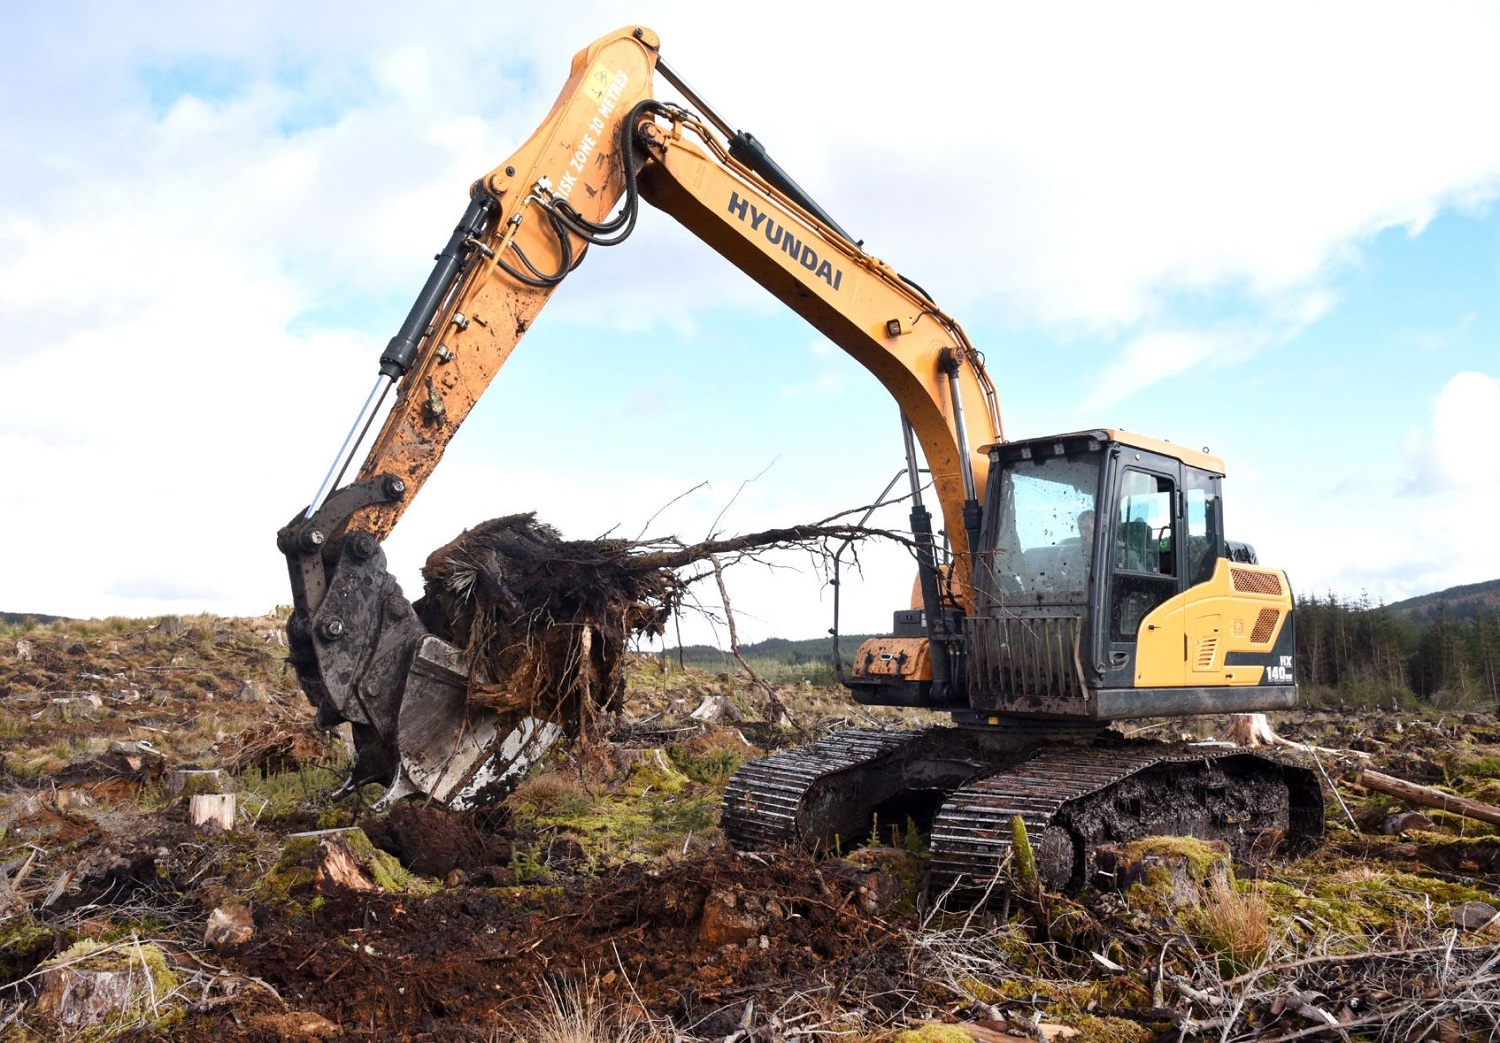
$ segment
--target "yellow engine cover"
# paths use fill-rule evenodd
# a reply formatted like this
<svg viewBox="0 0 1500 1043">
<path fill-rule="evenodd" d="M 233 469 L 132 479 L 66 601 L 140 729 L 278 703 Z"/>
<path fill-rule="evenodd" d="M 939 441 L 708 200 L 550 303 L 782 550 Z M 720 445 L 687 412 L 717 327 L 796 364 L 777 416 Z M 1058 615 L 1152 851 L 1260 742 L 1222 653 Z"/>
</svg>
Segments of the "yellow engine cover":
<svg viewBox="0 0 1500 1043">
<path fill-rule="evenodd" d="M 1162 603 L 1142 620 L 1138 634 L 1135 687 L 1198 687 L 1258 685 L 1267 680 L 1264 665 L 1226 665 L 1226 655 L 1232 652 L 1271 652 L 1293 608 L 1292 594 L 1282 571 L 1219 559 L 1212 578 Z"/>
</svg>

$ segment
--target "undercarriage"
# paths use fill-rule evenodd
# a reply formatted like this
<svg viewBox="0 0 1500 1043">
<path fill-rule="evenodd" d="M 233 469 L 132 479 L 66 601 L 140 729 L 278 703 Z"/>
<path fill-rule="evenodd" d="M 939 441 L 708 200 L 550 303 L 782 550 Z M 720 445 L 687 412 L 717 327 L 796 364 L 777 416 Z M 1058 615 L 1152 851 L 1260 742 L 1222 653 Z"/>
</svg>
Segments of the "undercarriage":
<svg viewBox="0 0 1500 1043">
<path fill-rule="evenodd" d="M 1294 854 L 1317 847 L 1324 831 L 1323 794 L 1315 772 L 1274 756 L 1233 747 L 1127 740 L 1110 734 L 1053 741 L 974 729 L 944 727 L 905 732 L 849 731 L 745 765 L 729 780 L 720 823 L 729 842 L 741 850 L 777 845 L 830 853 L 870 842 L 891 842 L 891 831 L 916 830 L 930 839 L 933 892 L 978 893 L 1004 883 L 1010 866 L 1014 818 L 1019 818 L 1036 854 L 1040 879 L 1051 890 L 1073 890 L 1095 881 L 1095 852 L 1101 845 L 1166 834 L 1224 841 L 1237 863 Z"/>
</svg>

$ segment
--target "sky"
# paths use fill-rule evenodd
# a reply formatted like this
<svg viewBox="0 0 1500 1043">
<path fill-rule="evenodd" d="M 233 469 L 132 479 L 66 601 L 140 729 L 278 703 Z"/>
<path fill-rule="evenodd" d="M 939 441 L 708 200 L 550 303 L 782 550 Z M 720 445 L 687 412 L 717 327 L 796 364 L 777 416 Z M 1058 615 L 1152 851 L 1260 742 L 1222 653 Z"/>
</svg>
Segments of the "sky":
<svg viewBox="0 0 1500 1043">
<path fill-rule="evenodd" d="M 274 533 L 311 499 L 373 380 L 379 359 L 467 200 L 468 186 L 528 137 L 563 84 L 572 54 L 632 17 L 657 31 L 670 64 L 733 125 L 750 131 L 865 247 L 926 288 L 985 354 L 1010 438 L 1116 426 L 1208 449 L 1225 459 L 1227 528 L 1305 592 L 1385 602 L 1500 576 L 1500 454 L 1493 445 L 1500 405 L 1500 15 L 1497 3 L 791 4 L 516 4 L 7 2 L 0 112 L 0 609 L 82 617 L 265 613 L 291 596 Z M 870 503 L 902 465 L 897 409 L 870 375 L 662 214 L 646 209 L 630 242 L 591 254 L 554 296 L 386 544 L 393 571 L 413 597 L 426 554 L 483 519 L 533 509 L 570 537 L 731 534 L 820 519 Z M 740 640 L 820 635 L 833 621 L 828 575 L 796 556 L 728 572 Z M 899 549 L 868 549 L 842 579 L 841 630 L 882 631 L 909 596 L 913 567 Z M 723 625 L 692 612 L 680 624 L 685 640 L 727 640 Z M 904 528 L 902 507 L 873 521 Z M 723 614 L 710 585 L 702 607 Z"/>
</svg>

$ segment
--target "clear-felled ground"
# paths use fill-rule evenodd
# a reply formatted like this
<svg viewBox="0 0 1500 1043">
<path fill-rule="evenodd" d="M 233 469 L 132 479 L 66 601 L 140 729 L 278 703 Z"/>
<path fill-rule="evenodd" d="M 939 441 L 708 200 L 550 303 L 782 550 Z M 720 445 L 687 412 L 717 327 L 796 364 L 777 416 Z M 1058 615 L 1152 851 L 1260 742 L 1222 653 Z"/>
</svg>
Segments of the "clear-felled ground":
<svg viewBox="0 0 1500 1043">
<path fill-rule="evenodd" d="M 1316 856 L 1161 887 L 1070 896 L 1019 894 L 980 910 L 932 911 L 920 854 L 898 845 L 820 861 L 787 853 L 733 854 L 715 828 L 718 791 L 740 760 L 845 725 L 913 725 L 896 711 L 866 712 L 831 690 L 784 684 L 777 689 L 795 727 L 761 724 L 754 687 L 720 675 L 635 672 L 626 713 L 607 746 L 557 762 L 497 811 L 462 815 L 412 802 L 375 814 L 365 798 L 331 802 L 347 750 L 310 730 L 311 712 L 281 663 L 280 619 L 196 618 L 52 625 L 0 631 L 0 1034 L 8 1038 L 333 1039 L 995 1039 L 1075 1032 L 1085 1039 L 1491 1039 L 1500 1020 L 1500 936 L 1492 925 L 1500 850 L 1493 827 L 1428 810 L 1387 836 L 1397 802 L 1359 789 L 1338 757 L 1320 758 L 1340 797 L 1329 804 L 1330 840 Z M 1363 750 L 1386 773 L 1500 804 L 1500 731 L 1491 712 L 1297 711 L 1274 721 L 1281 735 L 1326 747 Z M 238 786 L 236 829 L 229 834 L 192 827 L 166 781 L 176 768 L 224 768 Z M 284 839 L 291 833 L 359 825 L 380 854 L 353 877 L 320 881 Z M 705 725 L 686 716 L 709 694 L 730 693 L 744 720 Z M 79 994 L 88 988 L 120 990 L 96 1020 Z M 219 945 L 204 943 L 211 917 Z"/>
</svg>

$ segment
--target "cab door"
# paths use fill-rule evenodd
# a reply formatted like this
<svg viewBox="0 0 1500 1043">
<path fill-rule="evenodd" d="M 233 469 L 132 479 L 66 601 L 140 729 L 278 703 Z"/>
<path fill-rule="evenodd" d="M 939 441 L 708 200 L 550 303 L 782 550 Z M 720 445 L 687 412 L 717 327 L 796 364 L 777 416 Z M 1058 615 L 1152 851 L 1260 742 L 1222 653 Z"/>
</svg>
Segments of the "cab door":
<svg viewBox="0 0 1500 1043">
<path fill-rule="evenodd" d="M 1186 659 L 1179 647 L 1171 660 L 1153 652 L 1154 662 L 1139 662 L 1141 632 L 1149 613 L 1184 590 L 1182 466 L 1177 460 L 1130 446 L 1120 446 L 1110 475 L 1105 484 L 1110 503 L 1100 505 L 1108 520 L 1108 531 L 1102 535 L 1103 565 L 1099 572 L 1098 627 L 1102 641 L 1104 688 L 1137 687 L 1140 668 L 1147 668 L 1157 684 L 1184 684 Z"/>
</svg>

